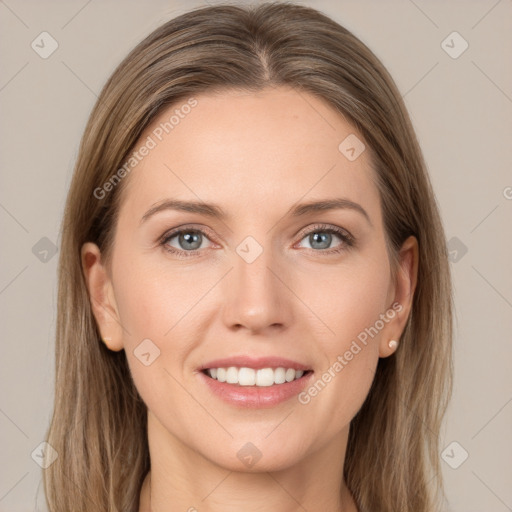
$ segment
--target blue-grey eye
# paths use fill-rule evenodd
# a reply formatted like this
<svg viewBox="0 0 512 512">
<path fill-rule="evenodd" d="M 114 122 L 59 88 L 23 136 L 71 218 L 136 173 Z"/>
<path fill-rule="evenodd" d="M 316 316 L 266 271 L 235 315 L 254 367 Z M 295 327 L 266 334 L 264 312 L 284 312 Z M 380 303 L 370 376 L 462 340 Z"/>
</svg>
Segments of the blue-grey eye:
<svg viewBox="0 0 512 512">
<path fill-rule="evenodd" d="M 184 249 L 196 250 L 196 249 L 200 248 L 202 240 L 202 234 L 199 232 L 191 231 L 187 231 L 179 234 L 178 239 L 180 246 Z"/>
<path fill-rule="evenodd" d="M 329 248 L 332 241 L 332 234 L 327 232 L 321 231 L 323 232 L 317 232 L 309 234 L 309 242 L 312 248 L 317 249 L 325 249 Z"/>
<path fill-rule="evenodd" d="M 169 235 L 164 241 L 165 244 L 177 250 L 193 251 L 201 248 L 202 243 L 204 239 L 203 233 L 201 231 L 193 230 L 183 230 L 175 232 Z M 175 245 L 175 243 L 170 243 L 175 239 L 177 240 L 178 246 Z"/>
</svg>

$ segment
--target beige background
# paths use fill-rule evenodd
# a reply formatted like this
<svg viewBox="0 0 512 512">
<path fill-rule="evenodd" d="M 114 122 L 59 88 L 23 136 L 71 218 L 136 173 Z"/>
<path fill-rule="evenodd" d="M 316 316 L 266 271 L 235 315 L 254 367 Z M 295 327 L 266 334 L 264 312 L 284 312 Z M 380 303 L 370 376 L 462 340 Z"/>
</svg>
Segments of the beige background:
<svg viewBox="0 0 512 512">
<path fill-rule="evenodd" d="M 470 456 L 457 470 L 442 462 L 449 498 L 445 511 L 464 512 L 504 512 L 512 510 L 512 227 L 512 58 L 512 0 L 448 1 L 312 1 L 299 2 L 324 11 L 359 36 L 383 61 L 393 75 L 407 103 L 426 158 L 453 254 L 453 272 L 457 315 L 455 392 L 444 427 L 443 440 L 452 466 L 466 450 Z M 1 148 L 0 226 L 2 243 L 2 264 L 0 270 L 0 304 L 2 319 L 0 423 L 0 512 L 45 510 L 41 484 L 42 470 L 30 456 L 44 437 L 52 408 L 57 256 L 49 252 L 41 262 L 43 249 L 59 243 L 59 223 L 81 134 L 100 89 L 116 65 L 135 44 L 163 22 L 200 3 L 193 1 L 40 1 L 0 0 L 1 74 L 0 78 Z M 30 46 L 42 31 L 48 31 L 60 46 L 48 59 L 42 59 Z M 456 30 L 470 45 L 456 60 L 443 51 L 442 41 Z M 447 40 L 452 52 L 462 49 L 462 39 Z"/>
</svg>

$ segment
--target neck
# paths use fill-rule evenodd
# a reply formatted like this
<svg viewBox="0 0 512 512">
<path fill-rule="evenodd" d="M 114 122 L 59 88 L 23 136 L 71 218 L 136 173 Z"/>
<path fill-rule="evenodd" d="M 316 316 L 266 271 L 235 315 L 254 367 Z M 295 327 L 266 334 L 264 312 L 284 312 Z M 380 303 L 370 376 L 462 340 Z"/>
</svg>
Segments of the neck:
<svg viewBox="0 0 512 512">
<path fill-rule="evenodd" d="M 180 511 L 195 512 L 199 511 L 220 512 L 275 510 L 281 512 L 295 512 L 299 510 L 321 510 L 325 512 L 358 512 L 354 501 L 343 480 L 343 465 L 349 427 L 329 443 L 291 466 L 272 470 L 251 471 L 236 471 L 222 467 L 186 446 L 168 433 L 152 415 L 148 413 L 148 437 L 150 449 L 151 470 L 146 476 L 141 490 L 139 512 L 171 512 Z M 162 433 L 167 442 L 163 443 Z"/>
</svg>

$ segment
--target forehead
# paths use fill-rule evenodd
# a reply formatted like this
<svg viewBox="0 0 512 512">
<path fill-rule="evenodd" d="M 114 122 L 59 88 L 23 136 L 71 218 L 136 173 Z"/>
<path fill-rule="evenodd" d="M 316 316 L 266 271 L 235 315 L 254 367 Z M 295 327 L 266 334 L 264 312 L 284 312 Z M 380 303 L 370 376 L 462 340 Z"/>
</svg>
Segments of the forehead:
<svg viewBox="0 0 512 512">
<path fill-rule="evenodd" d="M 249 215 L 269 213 L 280 205 L 280 211 L 299 201 L 342 196 L 365 205 L 369 211 L 376 207 L 379 200 L 367 150 L 354 160 L 346 157 L 346 141 L 363 143 L 362 137 L 346 119 L 323 100 L 309 93 L 285 87 L 263 89 L 258 92 L 234 91 L 196 95 L 192 100 L 186 98 L 161 112 L 146 129 L 135 148 L 150 147 L 129 175 L 123 207 L 134 215 L 142 215 L 141 210 L 170 197 L 187 200 L 199 200 L 221 204 L 223 209 L 241 216 L 245 212 Z"/>
</svg>

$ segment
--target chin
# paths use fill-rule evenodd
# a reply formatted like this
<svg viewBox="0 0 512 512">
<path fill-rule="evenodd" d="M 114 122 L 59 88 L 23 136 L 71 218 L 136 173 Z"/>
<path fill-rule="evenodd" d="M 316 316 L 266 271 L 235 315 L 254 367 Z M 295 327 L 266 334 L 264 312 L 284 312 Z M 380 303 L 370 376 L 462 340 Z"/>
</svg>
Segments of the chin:
<svg viewBox="0 0 512 512">
<path fill-rule="evenodd" d="M 272 472 L 284 470 L 300 463 L 304 455 L 304 450 L 292 444 L 279 440 L 278 444 L 263 440 L 259 443 L 257 440 L 251 441 L 244 441 L 236 440 L 220 452 L 216 450 L 212 453 L 204 453 L 204 457 L 208 459 L 213 463 L 227 470 L 236 472 L 249 473 Z"/>
</svg>

